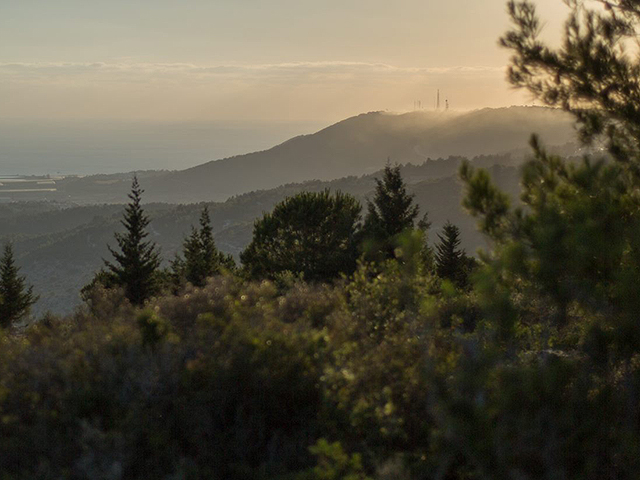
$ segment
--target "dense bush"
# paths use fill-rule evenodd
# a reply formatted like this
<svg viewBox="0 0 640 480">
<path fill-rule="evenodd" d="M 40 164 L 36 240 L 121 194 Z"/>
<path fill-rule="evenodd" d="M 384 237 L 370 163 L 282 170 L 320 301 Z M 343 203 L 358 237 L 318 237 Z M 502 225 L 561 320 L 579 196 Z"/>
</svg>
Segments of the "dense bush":
<svg viewBox="0 0 640 480">
<path fill-rule="evenodd" d="M 298 475 L 302 478 L 344 478 L 326 472 L 352 470 L 358 479 L 404 454 L 413 463 L 430 447 L 431 425 L 424 365 L 431 355 L 426 346 L 433 330 L 463 327 L 454 317 L 442 319 L 440 280 L 424 272 L 405 256 L 405 262 L 389 261 L 383 266 L 362 264 L 351 281 L 331 287 L 296 283 L 284 290 L 269 281 L 252 284 L 228 275 L 214 278 L 203 288 L 188 288 L 182 295 L 155 298 L 143 310 L 132 307 L 118 290 L 95 288 L 86 308 L 65 319 L 48 318 L 22 331 L 4 332 L 0 354 L 0 441 L 2 473 L 17 478 L 277 478 L 281 475 Z"/>
<path fill-rule="evenodd" d="M 339 192 L 332 194 L 327 190 L 321 192 L 302 192 L 286 199 L 275 207 L 271 213 L 267 213 L 254 224 L 253 239 L 240 256 L 247 276 L 253 279 L 274 278 L 279 274 L 290 272 L 301 276 L 308 281 L 330 281 L 353 272 L 358 255 L 359 227 L 361 206 L 353 196 Z"/>
<path fill-rule="evenodd" d="M 460 290 L 428 271 L 421 260 L 420 241 L 408 241 L 396 259 L 380 264 L 360 264 L 352 278 L 331 286 L 294 283 L 250 282 L 231 276 L 213 277 L 204 288 L 190 287 L 180 295 L 154 298 L 143 308 L 133 308 L 118 290 L 94 288 L 87 307 L 66 319 L 47 318 L 25 329 L 3 332 L 0 358 L 0 472 L 8 478 L 219 478 L 223 479 L 422 478 L 545 478 L 550 474 L 578 478 L 611 478 L 637 471 L 639 440 L 636 392 L 640 385 L 637 355 L 621 355 L 615 330 L 600 328 L 574 303 L 565 324 L 553 323 L 558 310 L 528 292 L 526 278 L 492 291 L 491 273 L 505 267 L 504 258 L 488 259 L 475 278 L 476 290 Z M 516 315 L 517 323 L 510 324 L 500 315 Z M 501 305 L 494 297 L 502 292 L 506 294 Z"/>
<path fill-rule="evenodd" d="M 268 283 L 241 287 L 231 279 L 220 278 L 201 290 L 188 292 L 182 297 L 164 299 L 135 314 L 127 308 L 104 319 L 84 312 L 67 319 L 36 324 L 20 335 L 4 335 L 0 363 L 0 441 L 2 474 L 23 478 L 166 478 L 184 475 L 190 478 L 264 478 L 309 466 L 311 457 L 308 448 L 321 434 L 322 397 L 319 382 L 326 341 L 320 332 L 277 320 L 278 308 L 285 308 Z M 308 305 L 300 304 L 298 313 L 303 314 Z"/>
</svg>

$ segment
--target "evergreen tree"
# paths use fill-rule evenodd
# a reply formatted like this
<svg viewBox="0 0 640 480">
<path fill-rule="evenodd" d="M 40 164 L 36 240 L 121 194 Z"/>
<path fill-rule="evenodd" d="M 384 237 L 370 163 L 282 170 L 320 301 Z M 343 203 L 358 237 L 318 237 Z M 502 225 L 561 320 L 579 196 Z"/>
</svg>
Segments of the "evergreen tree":
<svg viewBox="0 0 640 480">
<path fill-rule="evenodd" d="M 520 471 L 532 478 L 636 478 L 639 470 L 638 435 L 640 369 L 632 367 L 640 351 L 640 195 L 640 58 L 637 53 L 637 40 L 640 34 L 640 1 L 634 0 L 565 1 L 570 10 L 562 40 L 549 47 L 539 38 L 542 23 L 530 1 L 509 1 L 508 7 L 514 26 L 501 40 L 513 53 L 509 75 L 512 85 L 527 89 L 538 102 L 564 109 L 575 117 L 580 135 L 586 145 L 605 146 L 610 155 L 605 158 L 587 156 L 569 161 L 545 151 L 537 137 L 532 138 L 533 156 L 522 168 L 521 205 L 514 205 L 511 197 L 491 182 L 489 172 L 464 163 L 460 173 L 466 186 L 465 207 L 480 219 L 480 228 L 491 240 L 492 252 L 483 255 L 475 290 L 484 325 L 474 349 L 474 360 L 461 362 L 458 375 L 447 369 L 446 375 L 456 379 L 441 411 L 458 412 L 443 420 L 454 456 L 461 451 L 460 468 L 448 477 L 504 478 L 504 471 Z M 479 432 L 475 444 L 457 448 L 469 439 L 469 431 Z M 479 407 L 475 395 L 490 400 Z"/>
<path fill-rule="evenodd" d="M 376 178 L 375 198 L 368 202 L 368 210 L 363 229 L 365 241 L 374 245 L 369 246 L 370 253 L 381 252 L 384 258 L 393 258 L 397 236 L 406 230 L 414 228 L 414 222 L 418 214 L 419 207 L 413 203 L 413 196 L 407 193 L 405 184 L 402 178 L 399 165 L 392 167 L 388 163 L 384 170 L 382 179 Z"/>
<path fill-rule="evenodd" d="M 140 204 L 143 191 L 140 186 L 136 176 L 133 177 L 131 192 L 128 196 L 131 201 L 125 208 L 124 217 L 121 223 L 126 228 L 126 233 L 116 233 L 115 237 L 120 251 L 108 247 L 116 262 L 105 261 L 108 270 L 113 276 L 115 284 L 123 287 L 127 298 L 135 305 L 141 305 L 147 299 L 157 292 L 158 288 L 157 276 L 160 259 L 158 248 L 154 242 L 144 240 L 148 235 L 146 229 L 149 224 L 148 216 L 144 212 Z"/>
<path fill-rule="evenodd" d="M 429 244 L 429 233 L 432 223 L 429 219 L 428 212 L 425 212 L 422 218 L 417 224 L 417 228 L 422 234 L 422 246 L 420 254 L 420 259 L 425 270 L 428 271 L 433 271 L 435 262 L 435 253 L 433 248 Z"/>
<path fill-rule="evenodd" d="M 466 273 L 468 261 L 464 250 L 460 249 L 460 232 L 458 227 L 448 222 L 444 226 L 442 232 L 438 234 L 439 243 L 436 245 L 435 254 L 436 272 L 441 278 L 449 280 L 460 286 L 466 284 L 467 271 Z"/>
<path fill-rule="evenodd" d="M 206 261 L 199 232 L 195 227 L 192 227 L 190 236 L 183 241 L 183 254 L 184 258 L 183 267 L 183 276 L 186 281 L 196 286 L 204 286 L 206 279 L 208 270 L 213 270 L 213 268 L 209 269 L 211 265 Z"/>
<path fill-rule="evenodd" d="M 19 268 L 15 263 L 12 245 L 9 243 L 5 243 L 3 255 L 0 261 L 0 325 L 5 328 L 8 327 L 28 314 L 31 306 L 36 302 L 38 297 L 34 295 L 32 286 L 26 287 L 25 277 L 19 276 Z"/>
<path fill-rule="evenodd" d="M 199 229 L 193 228 L 190 235 L 185 240 L 183 246 L 183 251 L 184 261 L 180 258 L 176 259 L 173 264 L 174 274 L 176 273 L 187 281 L 197 286 L 204 286 L 207 278 L 215 275 L 221 273 L 222 269 L 232 269 L 234 266 L 233 259 L 221 253 L 216 247 L 213 234 L 209 212 L 207 206 L 203 210 L 199 221 L 200 225 Z"/>
<path fill-rule="evenodd" d="M 514 26 L 499 41 L 513 54 L 507 76 L 513 86 L 526 89 L 538 100 L 547 105 L 565 110 L 575 117 L 581 140 L 588 144 L 605 145 L 612 157 L 632 175 L 635 182 L 640 178 L 640 88 L 638 80 L 640 73 L 640 57 L 629 46 L 636 45 L 640 30 L 640 3 L 636 0 L 596 0 L 592 2 L 573 0 L 565 2 L 570 8 L 569 16 L 565 23 L 563 41 L 553 48 L 540 39 L 542 24 L 533 2 L 511 0 L 506 4 Z M 588 7 L 594 4 L 599 8 Z"/>
<path fill-rule="evenodd" d="M 201 260 L 205 277 L 210 276 L 220 271 L 220 253 L 216 247 L 213 235 L 213 230 L 211 225 L 211 221 L 208 209 L 205 205 L 201 214 L 199 222 L 200 226 L 199 235 L 201 251 L 202 251 Z"/>
<path fill-rule="evenodd" d="M 169 285 L 170 289 L 174 294 L 178 294 L 182 289 L 185 285 L 186 280 L 185 277 L 185 262 L 180 253 L 176 252 L 173 259 L 169 261 Z"/>
<path fill-rule="evenodd" d="M 355 270 L 357 257 L 358 234 L 361 206 L 353 196 L 339 192 L 333 195 L 326 189 L 322 192 L 303 192 L 286 199 L 275 207 L 272 213 L 267 214 L 255 223 L 252 242 L 241 255 L 245 271 L 251 278 L 275 278 L 280 274 L 289 272 L 311 281 L 329 281 L 337 278 L 342 274 L 350 274 Z"/>
</svg>

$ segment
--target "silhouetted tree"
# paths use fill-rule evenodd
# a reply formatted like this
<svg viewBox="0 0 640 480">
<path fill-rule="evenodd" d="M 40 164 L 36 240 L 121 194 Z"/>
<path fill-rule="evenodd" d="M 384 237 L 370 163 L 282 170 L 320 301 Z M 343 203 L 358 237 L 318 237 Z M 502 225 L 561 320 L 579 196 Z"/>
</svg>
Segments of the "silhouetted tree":
<svg viewBox="0 0 640 480">
<path fill-rule="evenodd" d="M 278 274 L 288 271 L 302 276 L 307 280 L 326 281 L 339 277 L 341 273 L 349 274 L 355 269 L 357 256 L 358 229 L 361 207 L 355 198 L 350 195 L 339 192 L 332 194 L 326 190 L 322 192 L 303 192 L 286 199 L 275 207 L 272 213 L 267 214 L 255 223 L 252 242 L 241 255 L 241 260 L 248 275 L 253 278 L 273 278 Z"/>
<path fill-rule="evenodd" d="M 382 179 L 376 178 L 375 198 L 368 202 L 368 209 L 363 228 L 364 240 L 369 244 L 365 246 L 368 256 L 377 257 L 376 253 L 381 252 L 384 258 L 394 258 L 395 241 L 398 235 L 407 230 L 414 228 L 414 222 L 418 214 L 419 207 L 413 203 L 413 196 L 407 193 L 405 184 L 402 178 L 399 165 L 392 167 L 388 163 L 384 169 Z"/>
<path fill-rule="evenodd" d="M 125 233 L 115 233 L 115 238 L 119 247 L 118 251 L 108 247 L 116 262 L 105 261 L 108 272 L 112 274 L 115 284 L 123 287 L 127 298 L 135 305 L 141 305 L 147 299 L 157 292 L 158 288 L 157 274 L 160 263 L 160 258 L 158 248 L 154 242 L 144 240 L 148 235 L 146 229 L 149 224 L 148 216 L 144 212 L 141 206 L 141 196 L 143 192 L 135 175 L 129 197 L 131 201 L 125 208 L 124 217 L 121 223 L 126 229 Z"/>
<path fill-rule="evenodd" d="M 207 207 L 204 207 L 199 222 L 200 226 L 199 230 L 193 227 L 190 235 L 185 240 L 183 244 L 183 254 L 184 260 L 179 257 L 175 259 L 172 265 L 174 274 L 195 285 L 200 287 L 205 285 L 207 278 L 220 273 L 224 269 L 233 269 L 235 265 L 232 258 L 224 254 L 217 249 L 214 241 L 209 212 Z"/>
<path fill-rule="evenodd" d="M 425 213 L 417 224 L 417 229 L 421 231 L 423 240 L 422 248 L 420 254 L 420 260 L 426 271 L 433 271 L 435 263 L 435 253 L 433 247 L 429 245 L 428 236 L 432 223 L 429 219 L 428 211 Z"/>
<path fill-rule="evenodd" d="M 102 267 L 100 270 L 96 272 L 91 280 L 80 289 L 80 298 L 85 302 L 89 304 L 92 302 L 92 298 L 97 288 L 112 289 L 118 287 L 119 285 L 117 278 L 112 272 Z"/>
<path fill-rule="evenodd" d="M 9 242 L 4 245 L 3 255 L 0 261 L 0 325 L 5 328 L 28 315 L 31 306 L 37 301 L 38 297 L 34 295 L 32 286 L 27 287 L 25 277 L 19 276 L 19 268 L 15 263 L 12 245 Z"/>
<path fill-rule="evenodd" d="M 472 261 L 460 247 L 460 232 L 458 227 L 448 222 L 443 226 L 442 233 L 438 234 L 439 243 L 435 246 L 435 260 L 436 272 L 441 278 L 449 280 L 460 286 L 466 285 L 467 281 L 468 273 Z"/>
<path fill-rule="evenodd" d="M 565 25 L 563 41 L 556 47 L 547 46 L 540 38 L 541 23 L 533 2 L 509 0 L 507 7 L 514 27 L 501 38 L 501 44 L 513 53 L 507 77 L 513 86 L 526 89 L 542 103 L 568 111 L 576 118 L 581 139 L 587 143 L 597 140 L 604 140 L 610 154 L 632 173 L 637 181 L 640 176 L 640 90 L 638 79 L 640 68 L 640 56 L 631 53 L 627 47 L 636 43 L 640 32 L 640 3 L 636 0 L 597 0 L 590 2 L 573 0 L 568 2 L 570 13 Z M 587 3 L 600 4 L 600 8 L 588 8 Z"/>
</svg>

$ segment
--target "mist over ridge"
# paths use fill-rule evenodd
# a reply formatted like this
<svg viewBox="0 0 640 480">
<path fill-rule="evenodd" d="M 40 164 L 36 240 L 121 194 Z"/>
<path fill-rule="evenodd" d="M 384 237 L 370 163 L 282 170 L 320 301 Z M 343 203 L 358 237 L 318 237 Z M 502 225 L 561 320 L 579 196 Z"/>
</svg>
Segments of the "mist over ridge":
<svg viewBox="0 0 640 480">
<path fill-rule="evenodd" d="M 401 114 L 371 112 L 346 119 L 310 135 L 298 136 L 268 150 L 211 162 L 156 180 L 150 187 L 154 193 L 170 189 L 173 182 L 188 185 L 193 189 L 208 187 L 223 197 L 262 188 L 272 188 L 285 183 L 311 179 L 328 180 L 345 176 L 371 173 L 383 167 L 387 160 L 400 163 L 421 163 L 430 158 L 447 157 L 451 155 L 470 156 L 508 152 L 526 146 L 531 133 L 538 133 L 544 141 L 551 145 L 565 144 L 574 140 L 573 123 L 562 111 L 540 107 L 511 107 L 495 109 L 489 108 L 461 113 L 449 111 L 418 111 Z"/>
<path fill-rule="evenodd" d="M 561 111 L 542 107 L 511 107 L 495 109 L 489 108 L 467 112 L 441 111 L 418 111 L 400 114 L 384 112 L 371 112 L 348 118 L 311 134 L 296 136 L 268 149 L 206 162 L 180 171 L 138 171 L 146 192 L 145 200 L 155 202 L 185 203 L 205 201 L 222 201 L 232 196 L 257 190 L 274 188 L 284 184 L 312 180 L 330 180 L 352 175 L 370 174 L 381 169 L 388 162 L 420 164 L 429 159 L 463 156 L 470 157 L 519 151 L 510 162 L 516 164 L 523 159 L 531 133 L 537 133 L 547 145 L 563 145 L 575 142 L 574 126 L 570 118 Z M 119 203 L 125 201 L 134 167 L 119 174 L 101 175 L 56 180 L 55 191 L 45 195 L 9 195 L 15 199 L 51 199 L 85 204 L 98 203 Z"/>
</svg>

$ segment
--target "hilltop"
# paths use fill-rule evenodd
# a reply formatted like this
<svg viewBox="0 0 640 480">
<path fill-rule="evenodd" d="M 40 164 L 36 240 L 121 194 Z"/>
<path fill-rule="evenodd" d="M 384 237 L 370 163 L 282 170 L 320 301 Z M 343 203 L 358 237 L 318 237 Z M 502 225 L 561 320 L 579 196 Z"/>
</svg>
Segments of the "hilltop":
<svg viewBox="0 0 640 480">
<path fill-rule="evenodd" d="M 450 112 L 414 112 L 401 115 L 374 112 L 347 119 L 313 134 L 294 138 L 269 150 L 212 162 L 155 179 L 149 191 L 154 193 L 174 190 L 176 185 L 197 191 L 208 189 L 219 195 L 228 196 L 257 189 L 272 188 L 284 183 L 304 181 L 310 179 L 329 180 L 345 176 L 374 172 L 382 168 L 387 160 L 400 163 L 421 163 L 430 158 L 454 156 L 473 156 L 503 153 L 524 146 L 532 132 L 538 133 L 551 145 L 565 144 L 572 139 L 573 128 L 569 117 L 557 110 L 531 107 L 513 107 L 501 109 L 486 109 L 462 114 Z"/>
<path fill-rule="evenodd" d="M 403 164 L 421 164 L 430 158 L 457 156 L 471 157 L 519 151 L 506 161 L 508 165 L 517 165 L 522 159 L 525 146 L 532 132 L 539 134 L 545 144 L 558 146 L 570 144 L 575 138 L 572 119 L 560 110 L 540 107 L 512 107 L 493 109 L 488 108 L 465 113 L 419 111 L 403 114 L 372 112 L 349 118 L 312 134 L 295 137 L 270 149 L 208 162 L 182 171 L 160 171 L 138 172 L 145 187 L 147 200 L 155 202 L 186 203 L 205 201 L 223 201 L 232 196 L 257 190 L 274 188 L 284 184 L 314 179 L 326 181 L 352 175 L 370 174 L 381 169 L 388 160 Z M 14 194 L 12 198 L 43 198 L 69 201 L 85 204 L 123 202 L 130 185 L 131 173 L 112 175 L 97 175 L 81 178 L 66 178 L 56 182 L 56 192 L 30 196 Z"/>
</svg>

